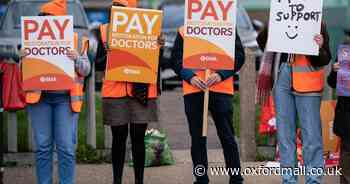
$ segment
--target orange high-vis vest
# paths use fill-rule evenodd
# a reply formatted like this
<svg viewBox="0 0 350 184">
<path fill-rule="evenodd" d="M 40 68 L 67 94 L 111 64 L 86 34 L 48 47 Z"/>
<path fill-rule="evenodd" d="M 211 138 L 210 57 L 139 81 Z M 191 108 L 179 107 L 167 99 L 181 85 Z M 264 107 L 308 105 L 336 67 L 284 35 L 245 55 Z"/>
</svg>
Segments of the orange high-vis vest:
<svg viewBox="0 0 350 184">
<path fill-rule="evenodd" d="M 307 57 L 303 55 L 294 55 L 294 60 L 292 66 L 292 86 L 294 91 L 300 93 L 320 93 L 323 91 L 324 85 L 324 76 L 325 72 L 324 67 L 313 67 Z"/>
<path fill-rule="evenodd" d="M 70 94 L 71 108 L 73 112 L 81 112 L 82 107 L 83 103 L 84 94 L 83 91 L 84 81 L 84 77 L 80 76 L 76 73 L 75 78 L 75 83 L 74 87 L 70 90 Z M 39 102 L 41 97 L 41 91 L 29 91 L 31 92 L 26 92 L 26 103 L 30 104 L 34 104 Z M 81 47 L 80 52 L 82 54 L 87 54 L 87 52 L 89 45 L 88 39 L 86 37 L 82 37 Z M 77 50 L 78 49 L 79 43 L 79 38 L 77 33 L 74 33 L 74 46 Z"/>
<path fill-rule="evenodd" d="M 132 94 L 133 84 L 129 82 L 123 82 L 115 81 L 103 80 L 102 93 L 102 97 L 105 98 L 120 98 L 128 96 L 132 97 Z M 105 47 L 107 47 L 107 45 L 108 39 L 107 41 L 108 33 L 108 24 L 105 24 L 100 26 L 101 39 Z M 157 85 L 155 84 L 150 84 L 148 88 L 148 97 L 149 99 L 153 98 L 157 98 L 158 94 L 157 93 Z"/>
<path fill-rule="evenodd" d="M 234 94 L 234 81 L 233 77 L 229 77 L 229 78 L 214 85 L 209 88 L 209 91 L 214 92 L 232 95 Z M 196 93 L 201 92 L 203 91 L 198 88 L 193 86 L 189 83 L 187 81 L 183 80 L 183 91 L 184 95 L 185 95 Z M 203 81 L 205 78 L 205 71 L 201 70 L 199 70 L 195 72 L 196 76 L 202 79 Z M 179 32 L 183 39 L 184 37 L 184 28 L 183 26 L 179 28 Z M 210 73 L 214 73 L 216 71 L 212 70 L 211 69 Z"/>
</svg>

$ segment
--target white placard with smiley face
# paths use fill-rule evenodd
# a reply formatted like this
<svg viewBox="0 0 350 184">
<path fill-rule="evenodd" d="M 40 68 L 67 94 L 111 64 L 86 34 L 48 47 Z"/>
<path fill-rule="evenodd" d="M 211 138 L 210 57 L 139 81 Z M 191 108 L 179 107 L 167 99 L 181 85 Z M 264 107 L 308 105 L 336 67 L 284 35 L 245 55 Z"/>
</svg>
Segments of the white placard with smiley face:
<svg viewBox="0 0 350 184">
<path fill-rule="evenodd" d="M 271 0 L 270 15 L 269 29 L 267 47 L 267 51 L 276 52 L 297 54 L 310 55 L 319 55 L 319 47 L 315 41 L 314 42 L 314 37 L 321 32 L 322 10 L 323 0 Z"/>
</svg>

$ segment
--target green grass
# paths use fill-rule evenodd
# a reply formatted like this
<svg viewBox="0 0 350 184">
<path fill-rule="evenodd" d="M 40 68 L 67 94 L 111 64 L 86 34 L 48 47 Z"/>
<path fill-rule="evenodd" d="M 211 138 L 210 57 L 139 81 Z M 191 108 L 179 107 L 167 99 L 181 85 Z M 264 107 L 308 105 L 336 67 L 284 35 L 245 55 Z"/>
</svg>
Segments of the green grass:
<svg viewBox="0 0 350 184">
<path fill-rule="evenodd" d="M 19 152 L 28 152 L 28 124 L 27 115 L 25 111 L 17 111 L 18 127 L 18 148 Z M 98 149 L 104 149 L 104 128 L 102 120 L 102 109 L 101 98 L 96 94 L 96 144 Z M 78 144 L 83 147 L 87 145 L 86 140 L 87 111 L 85 104 L 81 113 L 80 112 L 80 117 L 78 127 Z M 239 93 L 235 94 L 233 99 L 234 113 L 234 127 L 236 135 L 239 136 L 240 131 L 239 127 L 240 115 L 240 108 L 239 104 L 240 102 L 240 98 Z M 256 136 L 256 140 L 258 145 L 268 145 L 270 137 L 264 136 L 259 135 L 258 130 L 260 112 L 260 108 L 261 107 L 257 106 L 256 115 L 256 128 L 257 126 L 256 132 L 257 132 Z M 6 132 L 5 130 L 5 143 L 7 143 L 7 139 Z M 6 112 L 4 117 L 6 121 L 7 119 Z"/>
<path fill-rule="evenodd" d="M 257 145 L 266 145 L 270 144 L 270 139 L 274 139 L 274 136 L 272 137 L 265 135 L 260 135 L 259 132 L 260 116 L 261 112 L 261 108 L 258 104 L 256 107 L 256 141 Z M 236 93 L 233 98 L 234 114 L 234 122 L 233 126 L 236 134 L 239 138 L 240 135 L 240 123 L 239 125 L 240 119 L 240 95 L 237 93 Z"/>
</svg>

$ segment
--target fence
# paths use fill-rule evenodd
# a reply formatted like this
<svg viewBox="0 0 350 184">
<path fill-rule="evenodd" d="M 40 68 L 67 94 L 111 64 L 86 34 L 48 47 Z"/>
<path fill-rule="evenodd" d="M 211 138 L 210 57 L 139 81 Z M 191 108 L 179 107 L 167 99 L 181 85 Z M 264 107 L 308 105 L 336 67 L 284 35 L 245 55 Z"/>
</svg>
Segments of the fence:
<svg viewBox="0 0 350 184">
<path fill-rule="evenodd" d="M 240 83 L 245 85 L 240 85 L 240 107 L 241 111 L 240 116 L 240 139 L 241 155 L 245 155 L 242 158 L 243 161 L 254 161 L 256 157 L 255 128 L 255 116 L 251 116 L 255 113 L 255 101 L 254 97 L 255 93 L 255 88 L 256 72 L 251 72 L 255 70 L 255 54 L 250 49 L 246 49 L 246 61 L 240 73 Z M 93 67 L 92 74 L 88 81 L 86 97 L 87 102 L 87 112 L 86 140 L 87 144 L 96 149 L 96 113 L 95 90 L 95 76 L 94 65 Z M 18 152 L 17 142 L 17 124 L 16 112 L 9 112 L 7 116 L 7 152 L 14 153 Z M 110 131 L 105 126 L 104 141 L 104 148 L 108 150 L 111 146 L 112 138 Z M 34 143 L 30 123 L 29 121 L 28 130 L 28 147 L 30 151 L 34 150 Z"/>
</svg>

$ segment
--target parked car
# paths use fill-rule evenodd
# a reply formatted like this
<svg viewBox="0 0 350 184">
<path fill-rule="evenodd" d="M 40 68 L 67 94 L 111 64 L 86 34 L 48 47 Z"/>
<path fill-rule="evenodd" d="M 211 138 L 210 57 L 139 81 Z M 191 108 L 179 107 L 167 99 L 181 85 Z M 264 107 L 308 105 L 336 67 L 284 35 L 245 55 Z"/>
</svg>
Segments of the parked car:
<svg viewBox="0 0 350 184">
<path fill-rule="evenodd" d="M 162 85 L 163 89 L 171 89 L 182 84 L 179 78 L 171 68 L 171 51 L 174 44 L 177 33 L 178 28 L 184 24 L 184 14 L 185 8 L 183 2 L 179 1 L 175 2 L 171 1 L 166 1 L 160 5 L 159 9 L 163 10 L 163 26 L 162 30 L 165 37 L 165 45 L 164 49 L 163 54 L 160 61 L 160 65 L 162 69 L 161 72 Z M 247 48 L 251 48 L 255 53 L 258 57 L 262 53 L 259 48 L 256 39 L 257 33 L 254 28 L 250 18 L 245 10 L 242 6 L 238 5 L 237 10 L 237 20 L 236 18 L 237 26 L 237 31 L 242 41 L 243 46 Z M 235 76 L 237 82 L 234 86 L 238 87 L 238 76 Z"/>
<path fill-rule="evenodd" d="M 21 47 L 21 16 L 34 16 L 38 15 L 41 5 L 48 2 L 50 0 L 13 0 L 8 3 L 4 16 L 1 20 L 0 25 L 0 56 L 13 56 L 17 55 L 18 51 Z M 88 20 L 83 7 L 79 0 L 67 0 L 68 6 L 68 13 L 74 17 L 74 31 L 78 33 L 80 40 L 84 36 L 89 37 L 90 42 L 89 57 L 94 58 L 96 54 L 96 40 L 90 33 L 88 26 Z"/>
</svg>

